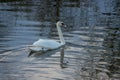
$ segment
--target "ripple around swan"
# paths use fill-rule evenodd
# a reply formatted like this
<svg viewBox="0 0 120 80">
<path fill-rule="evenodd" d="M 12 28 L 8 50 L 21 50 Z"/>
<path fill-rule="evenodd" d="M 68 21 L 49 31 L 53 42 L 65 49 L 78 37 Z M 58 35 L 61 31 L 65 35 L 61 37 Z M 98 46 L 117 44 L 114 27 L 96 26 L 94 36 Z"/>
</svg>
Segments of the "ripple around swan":
<svg viewBox="0 0 120 80">
<path fill-rule="evenodd" d="M 61 68 L 60 65 L 60 53 L 61 49 L 56 50 L 54 51 L 50 51 L 45 54 L 37 54 L 37 53 L 29 57 L 28 58 L 29 51 L 27 45 L 31 45 L 32 43 L 40 38 L 47 38 L 54 39 L 58 41 L 59 41 L 59 39 L 57 31 L 55 25 L 56 20 L 58 17 L 54 15 L 56 15 L 56 2 L 51 0 L 46 0 L 48 1 L 42 0 L 0 0 L 0 35 L 0 80 L 89 80 L 94 77 L 96 78 L 97 75 L 104 75 L 103 74 L 108 77 L 107 73 L 108 75 L 109 73 L 109 77 L 117 79 L 120 78 L 119 75 L 119 66 L 120 62 L 119 51 L 119 45 L 120 37 L 119 39 L 120 28 L 118 27 L 111 27 L 113 26 L 109 24 L 108 25 L 106 20 L 111 16 L 105 17 L 105 22 L 108 26 L 101 26 L 102 25 L 104 21 L 102 22 L 100 26 L 85 26 L 92 23 L 92 20 L 91 22 L 87 21 L 86 14 L 89 18 L 89 16 L 85 13 L 89 11 L 86 11 L 88 6 L 86 4 L 83 6 L 81 5 L 84 5 L 79 2 L 79 0 L 66 0 L 62 5 L 60 8 L 60 14 L 58 15 L 62 15 L 59 18 L 64 21 L 67 25 L 68 27 L 66 28 L 62 27 L 62 30 L 64 34 L 64 37 L 66 41 L 65 53 L 65 57 L 64 58 L 67 63 L 67 68 Z M 81 14 L 82 11 L 85 15 L 81 17 L 82 13 Z M 92 5 L 89 5 L 91 8 L 88 8 L 91 10 Z M 90 18 L 92 19 L 95 24 L 94 19 L 95 18 Z M 98 16 L 101 18 L 102 16 L 103 15 Z M 81 8 L 85 9 L 83 10 L 83 12 Z M 108 20 L 108 22 L 112 22 L 110 21 Z M 112 20 L 113 18 L 109 19 Z M 95 20 L 96 22 L 96 17 Z"/>
</svg>

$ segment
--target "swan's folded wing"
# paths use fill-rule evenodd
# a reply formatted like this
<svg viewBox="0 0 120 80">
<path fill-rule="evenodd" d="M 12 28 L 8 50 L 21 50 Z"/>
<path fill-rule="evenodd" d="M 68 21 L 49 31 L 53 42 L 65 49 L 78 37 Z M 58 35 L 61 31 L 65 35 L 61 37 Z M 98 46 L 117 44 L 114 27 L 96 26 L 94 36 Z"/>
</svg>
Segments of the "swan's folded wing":
<svg viewBox="0 0 120 80">
<path fill-rule="evenodd" d="M 31 45 L 27 47 L 34 48 L 41 48 L 52 49 L 50 47 L 40 46 L 35 45 Z"/>
<path fill-rule="evenodd" d="M 34 43 L 32 44 L 35 46 L 39 46 L 43 48 L 54 49 L 55 48 L 57 48 L 62 45 L 60 43 L 55 41 L 56 40 L 46 40 L 40 39 Z"/>
<path fill-rule="evenodd" d="M 46 47 L 42 46 L 31 45 L 30 47 L 29 45 L 29 49 L 35 51 L 44 51 L 50 49 L 50 47 Z"/>
<path fill-rule="evenodd" d="M 56 49 L 62 46 L 62 44 L 54 40 L 50 40 L 40 39 L 38 41 L 34 42 L 30 49 L 36 51 L 40 51 L 43 50 L 41 51 L 45 50 L 43 51 L 47 50 L 51 50 Z"/>
</svg>

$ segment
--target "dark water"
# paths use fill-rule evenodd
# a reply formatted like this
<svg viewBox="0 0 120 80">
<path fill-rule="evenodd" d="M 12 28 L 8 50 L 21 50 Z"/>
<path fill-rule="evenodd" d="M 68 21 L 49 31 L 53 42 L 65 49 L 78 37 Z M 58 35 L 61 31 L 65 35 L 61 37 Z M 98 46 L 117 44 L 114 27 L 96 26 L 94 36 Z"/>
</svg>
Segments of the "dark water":
<svg viewBox="0 0 120 80">
<path fill-rule="evenodd" d="M 118 6 L 119 1 L 114 2 L 106 0 L 106 1 L 102 0 L 97 2 L 97 0 L 92 1 L 88 0 L 87 1 L 81 0 L 82 1 L 76 0 L 65 0 L 61 1 L 57 0 L 56 1 L 52 0 L 34 0 L 36 1 L 30 0 L 7 0 L 9 1 L 0 0 L 0 53 L 0 80 L 110 80 L 108 79 L 115 80 L 120 80 L 120 76 L 120 38 L 119 9 L 119 4 Z M 55 52 L 49 52 L 43 55 L 39 55 L 28 57 L 29 51 L 25 45 L 31 45 L 32 43 L 40 38 L 48 38 L 52 39 L 59 40 L 56 29 L 55 24 L 57 20 L 62 20 L 67 24 L 68 28 L 62 28 L 63 33 L 65 39 L 67 43 L 67 47 L 65 50 L 65 60 L 68 61 L 67 68 L 62 69 L 60 66 L 60 50 Z M 113 5 L 109 4 L 113 3 Z"/>
</svg>

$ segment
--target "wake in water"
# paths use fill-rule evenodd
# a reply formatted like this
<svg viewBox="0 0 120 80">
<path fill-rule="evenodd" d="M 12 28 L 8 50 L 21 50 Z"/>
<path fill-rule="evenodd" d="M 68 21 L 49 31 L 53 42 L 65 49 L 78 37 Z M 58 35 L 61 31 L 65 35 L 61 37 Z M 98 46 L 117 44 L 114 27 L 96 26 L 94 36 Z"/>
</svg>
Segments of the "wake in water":
<svg viewBox="0 0 120 80">
<path fill-rule="evenodd" d="M 0 61 L 4 60 L 7 56 L 13 53 L 20 51 L 26 51 L 28 55 L 29 58 L 30 56 L 34 55 L 34 57 L 40 57 L 40 55 L 42 59 L 43 58 L 50 56 L 58 51 L 61 51 L 62 47 L 52 50 L 42 51 L 37 52 L 33 51 L 31 52 L 30 48 L 36 47 L 40 47 L 39 46 L 27 45 L 23 45 L 15 47 L 14 47 L 0 52 L 1 53 L 0 56 L 1 56 Z M 64 49 L 66 49 L 65 47 Z"/>
<path fill-rule="evenodd" d="M 37 47 L 39 46 L 27 45 L 20 45 L 22 46 L 13 47 L 0 52 L 0 61 L 2 61 L 9 55 L 16 52 L 21 51 L 26 51 L 28 54 L 29 56 L 30 50 L 28 50 L 32 47 Z"/>
</svg>

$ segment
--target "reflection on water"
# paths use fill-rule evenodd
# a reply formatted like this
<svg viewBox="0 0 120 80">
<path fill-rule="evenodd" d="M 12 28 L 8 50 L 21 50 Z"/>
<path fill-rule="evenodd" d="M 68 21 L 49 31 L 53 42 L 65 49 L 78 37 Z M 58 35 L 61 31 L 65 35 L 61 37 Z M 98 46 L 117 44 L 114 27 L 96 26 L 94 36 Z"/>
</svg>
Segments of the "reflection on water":
<svg viewBox="0 0 120 80">
<path fill-rule="evenodd" d="M 106 80 L 109 78 L 113 79 L 119 79 L 120 71 L 120 63 L 119 52 L 120 44 L 119 46 L 120 40 L 120 35 L 119 20 L 118 16 L 119 12 L 118 11 L 119 7 L 118 5 L 119 1 L 114 2 L 114 5 L 110 6 L 112 0 L 109 1 L 109 2 L 102 0 L 98 3 L 97 0 L 93 1 L 89 0 L 61 0 L 63 1 L 55 0 L 57 1 L 51 0 L 46 0 L 48 1 L 40 0 L 31 1 L 27 0 L 9 0 L 7 1 L 1 0 L 0 7 L 0 53 L 0 80 L 49 80 L 67 80 L 65 79 L 74 80 L 88 80 L 95 79 L 99 80 L 102 76 Z M 67 47 L 65 50 L 65 58 L 68 62 L 68 68 L 62 69 L 60 67 L 60 51 L 53 52 L 49 52 L 44 55 L 36 55 L 36 57 L 30 56 L 32 57 L 28 57 L 28 50 L 20 49 L 22 45 L 30 45 L 35 41 L 40 38 L 49 38 L 59 40 L 56 29 L 55 24 L 56 20 L 62 20 L 67 24 L 68 28 L 62 28 L 66 42 L 67 42 Z M 110 10 L 113 9 L 114 13 L 109 13 Z M 14 49 L 14 52 L 9 50 Z M 105 6 L 109 6 L 109 8 Z"/>
<path fill-rule="evenodd" d="M 118 77 L 120 75 L 118 75 L 120 68 L 119 69 L 120 62 L 119 58 L 120 54 L 119 56 L 120 50 L 120 44 L 119 37 L 120 35 L 119 28 L 108 28 L 107 38 L 105 38 L 104 43 L 105 43 L 104 46 L 106 47 L 106 51 L 104 55 L 107 56 L 107 59 L 104 61 L 108 60 L 110 60 L 106 62 L 109 62 L 107 63 L 111 65 L 107 65 L 108 67 L 109 72 L 110 70 L 111 75 L 110 76 Z"/>
<path fill-rule="evenodd" d="M 1 26 L 1 30 L 0 30 L 2 34 L 1 35 L 1 42 L 2 40 L 1 47 L 2 45 L 1 50 L 3 50 L 7 48 L 15 46 L 28 44 L 32 42 L 37 39 L 38 39 L 38 36 L 41 35 L 41 37 L 45 35 L 46 35 L 46 38 L 49 33 L 49 29 L 50 29 L 51 22 L 46 20 L 47 21 L 43 21 L 43 20 L 45 16 L 43 12 L 45 3 L 43 3 L 45 1 L 40 1 L 36 3 L 32 3 L 32 2 L 27 3 L 27 1 L 23 2 L 25 1 L 21 1 L 19 2 L 3 3 L 1 3 L 0 13 L 1 13 L 0 17 L 1 21 L 0 26 Z M 42 10 L 40 9 L 39 11 L 39 7 L 43 8 Z M 42 5 L 39 4 L 41 4 L 42 2 Z M 38 3 L 38 6 L 35 5 L 37 5 Z"/>
</svg>

